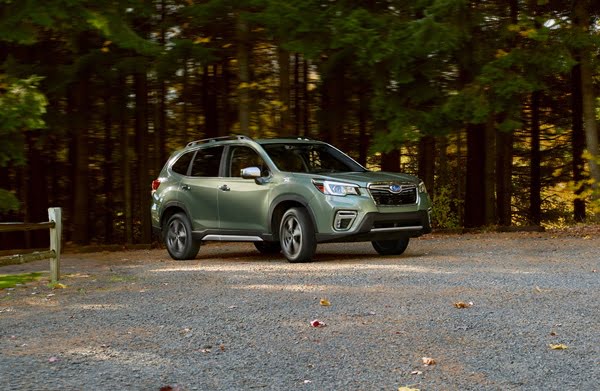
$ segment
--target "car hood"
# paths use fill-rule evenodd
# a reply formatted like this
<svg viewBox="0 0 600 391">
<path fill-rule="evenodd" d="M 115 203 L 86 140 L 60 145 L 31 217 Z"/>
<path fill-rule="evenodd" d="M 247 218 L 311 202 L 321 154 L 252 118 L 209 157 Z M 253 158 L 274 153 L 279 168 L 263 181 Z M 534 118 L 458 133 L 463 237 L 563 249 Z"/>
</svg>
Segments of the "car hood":
<svg viewBox="0 0 600 391">
<path fill-rule="evenodd" d="M 387 172 L 381 172 L 368 171 L 364 172 L 355 172 L 333 173 L 329 173 L 326 175 L 320 175 L 325 180 L 343 181 L 356 184 L 362 187 L 366 187 L 369 184 L 380 182 L 387 182 L 404 183 L 408 182 L 413 183 L 416 185 L 419 183 L 419 179 L 414 176 L 406 174 Z"/>
</svg>

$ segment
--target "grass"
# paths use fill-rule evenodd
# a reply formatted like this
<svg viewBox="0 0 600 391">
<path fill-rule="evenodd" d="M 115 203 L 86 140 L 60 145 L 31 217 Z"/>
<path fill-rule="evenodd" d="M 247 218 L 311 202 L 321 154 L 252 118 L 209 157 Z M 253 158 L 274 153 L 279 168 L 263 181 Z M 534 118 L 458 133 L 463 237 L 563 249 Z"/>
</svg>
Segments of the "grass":
<svg viewBox="0 0 600 391">
<path fill-rule="evenodd" d="M 34 272 L 35 273 L 17 274 L 0 274 L 0 289 L 12 288 L 19 284 L 25 284 L 25 283 L 37 280 L 42 276 L 42 273 Z"/>
</svg>

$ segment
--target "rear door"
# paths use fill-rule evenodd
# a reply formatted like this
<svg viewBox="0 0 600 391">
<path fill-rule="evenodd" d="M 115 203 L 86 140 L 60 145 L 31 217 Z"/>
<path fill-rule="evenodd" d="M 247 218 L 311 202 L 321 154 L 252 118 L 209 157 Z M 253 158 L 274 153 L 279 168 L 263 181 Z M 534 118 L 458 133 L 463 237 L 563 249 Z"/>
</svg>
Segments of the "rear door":
<svg viewBox="0 0 600 391">
<path fill-rule="evenodd" d="M 196 153 L 189 169 L 188 175 L 183 177 L 180 183 L 180 200 L 187 208 L 191 216 L 193 229 L 195 231 L 199 231 L 211 229 L 217 229 L 219 226 L 218 203 L 218 185 L 223 180 L 219 178 L 219 170 L 224 148 L 223 146 L 219 146 L 199 149 Z"/>
</svg>

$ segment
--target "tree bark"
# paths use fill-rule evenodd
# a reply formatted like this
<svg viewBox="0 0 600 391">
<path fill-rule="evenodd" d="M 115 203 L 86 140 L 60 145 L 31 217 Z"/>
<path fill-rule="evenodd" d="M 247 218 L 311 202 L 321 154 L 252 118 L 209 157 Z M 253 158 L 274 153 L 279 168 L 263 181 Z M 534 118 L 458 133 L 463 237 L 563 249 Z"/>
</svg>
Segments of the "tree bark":
<svg viewBox="0 0 600 391">
<path fill-rule="evenodd" d="M 485 124 L 467 124 L 467 146 L 466 185 L 464 201 L 464 226 L 468 228 L 479 227 L 486 224 L 486 197 L 485 174 L 485 147 L 486 137 Z"/>
<path fill-rule="evenodd" d="M 591 199 L 594 201 L 600 200 L 600 167 L 598 163 L 600 156 L 600 151 L 598 137 L 598 129 L 595 114 L 595 97 L 593 87 L 593 77 L 590 54 L 593 48 L 585 47 L 580 53 L 581 87 L 584 128 L 586 139 L 586 144 L 590 157 L 588 160 L 592 182 L 592 195 Z M 591 20 L 588 8 L 589 2 L 582 0 L 576 0 L 574 7 L 574 20 L 577 29 L 584 37 L 589 38 Z"/>
<path fill-rule="evenodd" d="M 113 238 L 113 226 L 114 196 L 113 192 L 115 188 L 113 173 L 114 168 L 113 159 L 114 148 L 112 108 L 112 103 L 111 94 L 113 90 L 109 82 L 107 82 L 106 93 L 104 97 L 104 135 L 105 143 L 103 169 L 104 177 L 104 191 L 105 201 L 103 215 L 104 213 L 104 239 L 105 243 L 111 243 Z"/>
<path fill-rule="evenodd" d="M 149 177 L 147 151 L 147 146 L 148 124 L 147 120 L 148 106 L 148 86 L 146 73 L 139 72 L 134 75 L 135 93 L 135 118 L 136 140 L 136 148 L 139 192 L 140 198 L 138 215 L 140 215 L 140 237 L 141 243 L 151 243 L 151 232 L 150 199 L 149 195 L 151 179 Z"/>
<path fill-rule="evenodd" d="M 216 83 L 217 74 L 216 69 L 216 65 L 206 65 L 203 70 L 202 81 L 202 99 L 205 122 L 205 137 L 210 138 L 219 136 L 218 116 L 219 114 L 217 98 Z"/>
<path fill-rule="evenodd" d="M 423 180 L 427 189 L 433 190 L 434 186 L 435 170 L 435 137 L 428 135 L 423 137 L 419 140 L 418 173 L 421 180 Z"/>
<path fill-rule="evenodd" d="M 127 119 L 128 93 L 129 90 L 126 76 L 119 77 L 119 96 L 118 94 L 120 144 L 121 148 L 120 154 L 121 156 L 122 188 L 122 192 L 124 215 L 124 225 L 125 243 L 130 244 L 134 243 L 133 230 L 133 214 L 132 191 L 132 185 L 130 142 L 129 128 Z"/>
<path fill-rule="evenodd" d="M 73 137 L 74 159 L 74 177 L 73 186 L 74 190 L 73 207 L 73 225 L 72 240 L 77 244 L 82 245 L 89 244 L 90 239 L 89 230 L 89 190 L 90 186 L 89 179 L 89 148 L 88 141 L 90 105 L 89 75 L 83 72 L 76 83 L 71 86 L 73 96 L 74 114 L 71 119 L 71 129 Z"/>
<path fill-rule="evenodd" d="M 496 199 L 497 221 L 500 226 L 510 226 L 512 223 L 512 191 L 513 193 L 512 178 L 513 144 L 514 136 L 513 131 L 505 132 L 497 130 L 496 135 L 497 154 L 496 159 Z"/>
<path fill-rule="evenodd" d="M 572 102 L 572 138 L 571 142 L 572 146 L 572 166 L 573 180 L 576 186 L 575 195 L 580 197 L 585 187 L 582 182 L 585 179 L 584 170 L 585 161 L 583 156 L 586 142 L 583 123 L 583 113 L 581 83 L 581 69 L 580 64 L 576 64 L 572 69 L 571 74 Z M 578 222 L 583 222 L 586 218 L 586 205 L 584 199 L 577 197 L 574 201 L 574 220 Z M 579 60 L 579 56 L 576 55 L 576 60 Z"/>
<path fill-rule="evenodd" d="M 531 148 L 530 157 L 531 161 L 530 172 L 530 199 L 529 218 L 531 223 L 535 225 L 540 225 L 541 221 L 541 162 L 540 139 L 540 126 L 539 119 L 540 101 L 541 95 L 540 91 L 534 91 L 531 96 L 531 122 L 530 126 L 531 130 Z"/>
<path fill-rule="evenodd" d="M 249 27 L 247 22 L 238 14 L 236 27 L 237 33 L 237 51 L 238 79 L 239 83 L 238 88 L 238 110 L 240 130 L 242 134 L 250 135 L 250 114 L 251 110 L 250 87 L 250 54 Z"/>
<path fill-rule="evenodd" d="M 290 135 L 292 130 L 290 96 L 290 55 L 288 51 L 279 47 L 277 51 L 278 55 L 279 75 L 279 100 L 281 104 L 279 112 L 280 120 L 279 133 L 285 135 Z M 297 84 L 297 80 L 295 80 L 295 84 Z"/>
</svg>

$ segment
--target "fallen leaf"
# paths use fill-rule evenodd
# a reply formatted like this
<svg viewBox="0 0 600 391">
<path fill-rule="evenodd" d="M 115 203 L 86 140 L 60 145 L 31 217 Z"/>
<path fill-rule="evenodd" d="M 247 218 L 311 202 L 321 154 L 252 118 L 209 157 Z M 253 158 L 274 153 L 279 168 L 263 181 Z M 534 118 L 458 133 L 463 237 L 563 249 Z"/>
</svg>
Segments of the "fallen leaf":
<svg viewBox="0 0 600 391">
<path fill-rule="evenodd" d="M 61 360 L 57 357 L 53 356 L 54 357 L 50 357 L 48 361 L 50 363 L 55 363 Z"/>
<path fill-rule="evenodd" d="M 460 301 L 462 302 L 458 302 L 454 303 L 454 305 L 455 307 L 460 309 L 464 308 L 468 308 L 472 306 L 473 306 L 473 302 L 467 302 L 467 303 Z"/>
<path fill-rule="evenodd" d="M 425 366 L 434 365 L 436 364 L 436 360 L 432 358 L 428 357 L 424 357 L 423 356 L 422 361 Z"/>
<path fill-rule="evenodd" d="M 323 306 L 329 306 L 331 305 L 330 301 L 324 298 L 323 297 L 320 301 L 320 305 Z"/>
<path fill-rule="evenodd" d="M 325 327 L 326 325 L 325 323 L 317 319 L 311 321 L 311 326 L 316 328 Z"/>
<path fill-rule="evenodd" d="M 67 286 L 61 283 L 56 283 L 52 285 L 52 289 L 63 289 L 67 288 Z"/>
<path fill-rule="evenodd" d="M 414 375 L 420 375 L 424 373 L 422 371 L 414 370 L 416 371 L 412 371 L 411 374 Z"/>
<path fill-rule="evenodd" d="M 398 388 L 398 391 L 420 391 L 420 389 L 411 388 L 406 386 L 403 386 Z"/>
<path fill-rule="evenodd" d="M 564 350 L 568 348 L 568 346 L 564 344 L 550 344 L 549 347 L 553 350 Z"/>
</svg>

